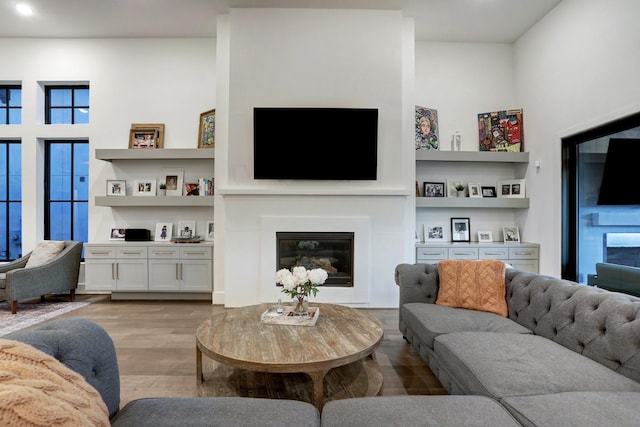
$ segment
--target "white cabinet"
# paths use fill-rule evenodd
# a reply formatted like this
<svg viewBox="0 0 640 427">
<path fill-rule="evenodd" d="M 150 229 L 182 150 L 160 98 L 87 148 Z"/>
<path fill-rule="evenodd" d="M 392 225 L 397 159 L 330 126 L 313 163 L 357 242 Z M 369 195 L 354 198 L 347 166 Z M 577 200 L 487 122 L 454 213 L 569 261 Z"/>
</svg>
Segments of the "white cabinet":
<svg viewBox="0 0 640 427">
<path fill-rule="evenodd" d="M 129 296 L 139 298 L 159 298 L 159 293 L 177 298 L 189 299 L 193 297 L 197 299 L 210 298 L 213 287 L 213 244 L 209 243 L 186 244 L 145 242 L 115 242 L 98 244 L 85 244 L 85 286 L 87 290 L 98 291 L 112 291 L 112 296 L 117 292 L 120 299 Z"/>
<path fill-rule="evenodd" d="M 447 259 L 469 260 L 476 259 L 495 259 L 504 261 L 519 270 L 527 271 L 537 273 L 539 268 L 539 245 L 534 243 L 511 243 L 507 244 L 501 243 L 416 243 L 416 258 L 418 263 L 428 263 L 435 264 L 442 260 Z"/>
</svg>

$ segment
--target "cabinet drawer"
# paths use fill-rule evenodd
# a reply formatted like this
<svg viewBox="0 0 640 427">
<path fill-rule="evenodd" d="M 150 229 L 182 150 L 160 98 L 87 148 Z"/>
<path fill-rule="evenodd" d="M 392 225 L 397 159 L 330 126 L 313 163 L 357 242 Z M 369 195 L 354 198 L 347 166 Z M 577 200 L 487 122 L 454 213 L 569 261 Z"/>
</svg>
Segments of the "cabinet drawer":
<svg viewBox="0 0 640 427">
<path fill-rule="evenodd" d="M 104 246 L 85 246 L 85 258 L 116 258 L 116 248 L 112 247 Z"/>
<path fill-rule="evenodd" d="M 130 258 L 147 258 L 147 247 L 125 247 L 121 248 L 116 248 L 117 258 L 121 258 L 125 259 Z"/>
<path fill-rule="evenodd" d="M 518 259 L 539 259 L 539 248 L 535 247 L 513 248 L 509 248 L 509 260 Z"/>
<path fill-rule="evenodd" d="M 149 259 L 165 258 L 169 258 L 176 259 L 179 257 L 179 250 L 177 247 L 165 246 L 160 247 L 153 247 L 149 248 Z"/>
<path fill-rule="evenodd" d="M 468 260 L 473 259 L 478 260 L 478 248 L 449 248 L 448 253 L 448 258 L 456 260 Z"/>
<path fill-rule="evenodd" d="M 428 260 L 440 260 L 447 259 L 448 255 L 448 249 L 445 247 L 418 247 L 417 250 L 417 258 L 419 261 Z"/>
<path fill-rule="evenodd" d="M 508 248 L 504 247 L 492 247 L 490 248 L 479 248 L 479 259 L 503 259 L 505 260 L 509 258 L 509 252 Z"/>
<path fill-rule="evenodd" d="M 514 261 L 509 261 L 509 264 L 515 269 L 523 271 L 526 271 L 538 274 L 539 266 L 538 260 L 516 260 Z"/>
<path fill-rule="evenodd" d="M 205 259 L 209 260 L 212 256 L 212 247 L 203 247 L 195 246 L 193 247 L 184 247 L 180 248 L 180 259 Z"/>
</svg>

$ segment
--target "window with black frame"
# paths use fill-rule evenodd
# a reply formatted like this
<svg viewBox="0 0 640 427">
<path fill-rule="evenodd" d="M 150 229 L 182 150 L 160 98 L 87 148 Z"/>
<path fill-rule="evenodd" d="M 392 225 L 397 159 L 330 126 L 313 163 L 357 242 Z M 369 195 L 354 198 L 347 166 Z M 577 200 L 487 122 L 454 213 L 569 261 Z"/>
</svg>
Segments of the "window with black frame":
<svg viewBox="0 0 640 427">
<path fill-rule="evenodd" d="M 22 93 L 20 85 L 0 85 L 0 125 L 13 125 L 22 123 Z"/>
<path fill-rule="evenodd" d="M 0 140 L 0 261 L 10 261 L 22 257 L 22 184 L 21 163 L 22 159 L 21 144 L 19 140 Z"/>
<path fill-rule="evenodd" d="M 88 124 L 90 112 L 89 99 L 89 85 L 53 85 L 45 87 L 45 124 Z"/>
</svg>

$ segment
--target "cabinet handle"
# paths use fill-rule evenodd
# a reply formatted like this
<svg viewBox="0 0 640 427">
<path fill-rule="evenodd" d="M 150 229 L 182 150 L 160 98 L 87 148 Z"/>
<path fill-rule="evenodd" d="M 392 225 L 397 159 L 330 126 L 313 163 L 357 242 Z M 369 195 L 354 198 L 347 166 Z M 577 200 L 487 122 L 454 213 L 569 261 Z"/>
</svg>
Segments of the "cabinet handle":
<svg viewBox="0 0 640 427">
<path fill-rule="evenodd" d="M 473 255 L 473 253 L 466 253 L 454 252 L 454 255 Z"/>
<path fill-rule="evenodd" d="M 91 251 L 89 252 L 93 255 L 109 255 L 109 251 Z"/>
<path fill-rule="evenodd" d="M 154 254 L 159 255 L 171 255 L 174 253 L 171 251 L 154 251 Z"/>
<path fill-rule="evenodd" d="M 485 255 L 495 255 L 500 256 L 505 254 L 503 253 L 497 253 L 485 252 Z"/>
<path fill-rule="evenodd" d="M 179 280 L 182 280 L 183 279 L 182 274 L 182 263 L 180 263 L 179 266 L 180 266 L 179 269 Z"/>
<path fill-rule="evenodd" d="M 116 279 L 115 274 L 115 263 L 111 263 L 112 271 L 112 280 L 115 280 Z"/>
<path fill-rule="evenodd" d="M 531 255 L 534 253 L 530 252 L 521 252 L 515 251 L 515 254 L 518 255 Z"/>
<path fill-rule="evenodd" d="M 115 268 L 115 279 L 118 280 L 119 280 L 119 264 L 117 263 L 114 264 Z"/>
<path fill-rule="evenodd" d="M 139 255 L 143 253 L 140 251 L 123 251 L 122 253 L 126 255 Z"/>
<path fill-rule="evenodd" d="M 424 255 L 433 256 L 435 256 L 444 255 L 440 252 L 425 252 Z"/>
<path fill-rule="evenodd" d="M 205 255 L 206 252 L 202 251 L 195 252 L 191 251 L 185 251 L 185 254 L 190 255 Z"/>
</svg>

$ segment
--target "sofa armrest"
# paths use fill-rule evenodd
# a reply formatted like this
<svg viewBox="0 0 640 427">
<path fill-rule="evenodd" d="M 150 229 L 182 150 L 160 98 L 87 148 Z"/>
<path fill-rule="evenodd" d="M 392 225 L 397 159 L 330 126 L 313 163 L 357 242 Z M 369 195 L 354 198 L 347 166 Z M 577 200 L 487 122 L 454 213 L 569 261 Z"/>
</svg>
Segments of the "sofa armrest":
<svg viewBox="0 0 640 427">
<path fill-rule="evenodd" d="M 413 302 L 435 303 L 438 291 L 438 272 L 437 265 L 431 264 L 418 263 L 414 264 L 399 264 L 395 270 L 395 282 L 400 288 L 399 307 L 406 303 Z"/>
</svg>

